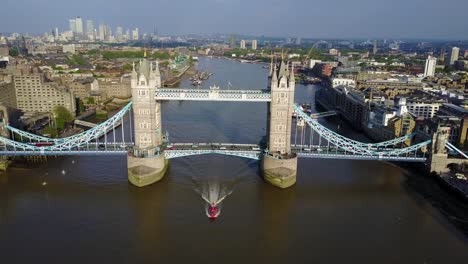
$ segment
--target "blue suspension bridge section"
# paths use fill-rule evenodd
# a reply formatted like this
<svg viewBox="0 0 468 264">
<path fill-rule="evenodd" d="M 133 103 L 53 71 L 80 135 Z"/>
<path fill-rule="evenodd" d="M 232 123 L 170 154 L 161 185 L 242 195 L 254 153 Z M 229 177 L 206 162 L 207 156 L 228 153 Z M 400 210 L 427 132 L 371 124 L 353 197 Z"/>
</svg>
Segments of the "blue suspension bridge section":
<svg viewBox="0 0 468 264">
<path fill-rule="evenodd" d="M 0 155 L 15 156 L 35 156 L 44 155 L 53 156 L 76 155 L 127 155 L 133 147 L 132 113 L 131 115 L 132 103 L 130 103 L 108 120 L 84 132 L 65 138 L 50 138 L 29 133 L 7 125 L 6 127 L 10 132 L 11 138 L 0 137 Z M 431 140 L 405 147 L 403 143 L 412 138 L 414 134 L 379 143 L 365 143 L 347 138 L 321 125 L 317 120 L 317 115 L 312 117 L 305 113 L 298 105 L 294 106 L 298 119 L 302 119 L 305 123 L 303 127 L 295 126 L 295 134 L 293 138 L 292 151 L 302 158 L 319 158 L 365 160 L 380 160 L 418 162 L 426 161 L 427 146 L 431 144 Z M 220 143 L 169 143 L 164 146 L 164 154 L 167 159 L 196 155 L 211 154 L 227 155 L 259 160 L 263 153 L 267 153 L 269 149 L 261 149 L 259 145 Z M 447 143 L 446 147 L 450 150 L 459 152 L 467 158 L 466 154 L 458 150 L 451 144 Z M 126 118 L 130 122 L 125 122 Z"/>
</svg>

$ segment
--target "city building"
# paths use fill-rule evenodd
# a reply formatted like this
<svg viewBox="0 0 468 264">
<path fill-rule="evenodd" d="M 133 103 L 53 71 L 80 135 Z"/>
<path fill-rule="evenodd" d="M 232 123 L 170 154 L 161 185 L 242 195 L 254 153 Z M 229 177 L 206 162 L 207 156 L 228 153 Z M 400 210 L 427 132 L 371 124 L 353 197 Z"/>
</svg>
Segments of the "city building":
<svg viewBox="0 0 468 264">
<path fill-rule="evenodd" d="M 329 52 L 330 55 L 337 56 L 339 55 L 339 50 L 335 49 L 330 49 Z"/>
<path fill-rule="evenodd" d="M 447 103 L 444 103 L 440 108 L 437 116 L 441 119 L 450 120 L 451 134 L 449 138 L 450 142 L 464 150 L 468 149 L 468 110 L 459 106 Z"/>
<path fill-rule="evenodd" d="M 120 42 L 124 41 L 123 32 L 123 28 L 121 27 L 117 27 L 116 30 L 116 35 L 115 33 L 116 39 L 119 43 Z"/>
<path fill-rule="evenodd" d="M 100 78 L 98 81 L 98 87 L 101 98 L 105 99 L 112 98 L 127 98 L 131 97 L 131 80 L 130 76 L 125 75 L 120 78 Z"/>
<path fill-rule="evenodd" d="M 356 83 L 355 80 L 346 78 L 333 78 L 332 81 L 332 87 L 343 86 L 348 86 L 354 88 L 356 87 Z"/>
<path fill-rule="evenodd" d="M 132 30 L 132 40 L 139 40 L 139 30 L 138 28 L 134 28 L 136 29 Z"/>
<path fill-rule="evenodd" d="M 99 27 L 99 40 L 103 41 L 105 40 L 106 30 L 106 26 L 104 24 L 100 24 Z"/>
<path fill-rule="evenodd" d="M 62 46 L 62 52 L 65 53 L 75 54 L 76 53 L 75 44 L 66 44 Z"/>
<path fill-rule="evenodd" d="M 252 50 L 256 50 L 257 48 L 257 43 L 258 45 L 257 40 L 252 40 Z"/>
<path fill-rule="evenodd" d="M 232 49 L 236 48 L 236 35 L 231 35 L 230 42 L 230 48 L 232 48 Z"/>
<path fill-rule="evenodd" d="M 417 117 L 421 117 L 425 119 L 433 118 L 437 113 L 439 109 L 442 104 L 442 102 L 434 102 L 433 100 L 429 99 L 424 99 L 411 97 L 407 97 L 407 105 L 408 111 L 415 115 Z"/>
<path fill-rule="evenodd" d="M 76 20 L 72 19 L 70 19 L 69 22 L 69 26 L 70 30 L 72 33 L 76 33 Z"/>
<path fill-rule="evenodd" d="M 83 21 L 81 17 L 78 17 L 75 19 L 76 33 L 79 37 L 83 37 L 84 35 L 83 25 Z"/>
<path fill-rule="evenodd" d="M 94 30 L 94 24 L 92 20 L 87 20 L 86 32 L 88 40 L 93 40 L 95 39 Z"/>
<path fill-rule="evenodd" d="M 314 67 L 317 63 L 321 63 L 322 62 L 321 60 L 317 60 L 311 59 L 309 63 L 309 68 L 311 69 L 315 68 Z"/>
<path fill-rule="evenodd" d="M 2 104 L 9 107 L 13 107 L 16 108 L 16 95 L 13 83 L 11 83 L 0 81 L 0 104 Z"/>
<path fill-rule="evenodd" d="M 435 72 L 437 64 L 437 58 L 432 56 L 428 56 L 428 58 L 426 59 L 424 75 L 426 77 L 433 77 L 435 74 Z"/>
<path fill-rule="evenodd" d="M 296 39 L 296 43 L 295 44 L 297 45 L 301 45 L 302 43 L 301 37 L 297 37 Z"/>
<path fill-rule="evenodd" d="M 246 49 L 246 41 L 245 40 L 241 40 L 240 43 L 240 49 Z"/>
<path fill-rule="evenodd" d="M 447 61 L 446 66 L 448 66 L 449 67 L 454 65 L 455 61 L 457 61 L 459 56 L 460 50 L 458 47 L 453 47 L 451 51 L 450 57 Z"/>
<path fill-rule="evenodd" d="M 55 107 L 62 106 L 66 108 L 71 114 L 75 115 L 76 107 L 74 94 L 63 87 L 59 87 L 57 83 L 53 82 L 46 82 L 42 74 L 30 74 L 28 75 L 17 75 L 13 76 L 13 83 L 15 91 L 16 101 L 16 108 L 17 108 L 25 112 L 52 112 Z"/>
<path fill-rule="evenodd" d="M 84 101 L 91 96 L 91 92 L 93 84 L 98 86 L 98 81 L 93 78 L 79 78 L 81 79 L 77 79 L 72 82 L 71 82 L 66 85 L 68 89 L 72 92 L 75 97 L 79 98 Z"/>
<path fill-rule="evenodd" d="M 374 40 L 373 45 L 373 53 L 374 55 L 377 54 L 378 50 L 377 40 Z"/>
</svg>

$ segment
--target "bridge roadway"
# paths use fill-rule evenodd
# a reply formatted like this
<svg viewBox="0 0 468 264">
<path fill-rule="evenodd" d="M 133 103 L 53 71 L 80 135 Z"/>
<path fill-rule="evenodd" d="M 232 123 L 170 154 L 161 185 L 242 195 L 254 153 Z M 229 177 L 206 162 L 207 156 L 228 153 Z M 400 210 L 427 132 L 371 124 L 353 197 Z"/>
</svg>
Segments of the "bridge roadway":
<svg viewBox="0 0 468 264">
<path fill-rule="evenodd" d="M 219 101 L 248 102 L 271 102 L 271 94 L 269 90 L 224 90 L 215 88 L 209 89 L 195 89 L 173 88 L 161 88 L 156 91 L 155 99 L 160 101 L 169 100 L 197 101 Z"/>
<path fill-rule="evenodd" d="M 234 156 L 257 160 L 259 160 L 264 152 L 259 145 L 253 144 L 217 143 L 176 143 L 167 145 L 165 151 L 165 155 L 167 159 L 198 155 L 211 154 L 216 154 Z M 60 151 L 48 151 L 43 149 L 42 151 L 33 151 L 17 149 L 10 147 L 0 146 L 0 155 L 15 156 L 62 156 L 85 155 L 123 155 L 128 153 L 133 145 L 132 143 L 108 143 L 98 142 L 97 144 L 93 142 L 83 146 Z M 333 146 L 328 147 L 324 146 L 292 145 L 291 149 L 301 158 L 339 159 L 400 161 L 413 162 L 424 162 L 426 158 L 410 154 L 402 156 L 370 155 L 358 155 L 345 151 Z"/>
</svg>

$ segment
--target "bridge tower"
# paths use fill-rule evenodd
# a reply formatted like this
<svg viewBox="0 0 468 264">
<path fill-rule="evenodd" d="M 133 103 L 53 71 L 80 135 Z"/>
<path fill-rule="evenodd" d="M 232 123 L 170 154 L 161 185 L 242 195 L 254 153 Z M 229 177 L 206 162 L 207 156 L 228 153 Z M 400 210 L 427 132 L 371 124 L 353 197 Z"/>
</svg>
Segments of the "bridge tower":
<svg viewBox="0 0 468 264">
<path fill-rule="evenodd" d="M 133 106 L 134 126 L 134 148 L 128 156 L 128 177 L 130 182 L 138 187 L 142 187 L 159 181 L 164 175 L 167 169 L 168 163 L 164 156 L 162 149 L 163 140 L 161 118 L 161 103 L 155 100 L 155 94 L 157 89 L 161 88 L 161 78 L 158 63 L 154 64 L 146 59 L 140 61 L 136 69 L 134 63 L 131 79 L 131 86 Z"/>
<path fill-rule="evenodd" d="M 429 173 L 433 172 L 438 173 L 444 173 L 449 171 L 449 168 L 447 168 L 448 162 L 448 154 L 445 145 L 447 143 L 450 132 L 450 127 L 439 127 L 432 137 L 432 143 L 430 147 L 430 157 L 428 161 L 428 165 Z"/>
<path fill-rule="evenodd" d="M 267 127 L 268 147 L 268 154 L 264 155 L 261 164 L 264 179 L 272 185 L 282 188 L 287 188 L 295 184 L 297 171 L 297 155 L 291 151 L 291 139 L 292 121 L 295 86 L 295 77 L 293 67 L 289 72 L 288 64 L 281 60 L 278 70 L 276 64 L 271 64 L 269 80 L 270 80 L 269 88 L 271 91 L 271 103 L 268 104 L 268 123 Z"/>
</svg>

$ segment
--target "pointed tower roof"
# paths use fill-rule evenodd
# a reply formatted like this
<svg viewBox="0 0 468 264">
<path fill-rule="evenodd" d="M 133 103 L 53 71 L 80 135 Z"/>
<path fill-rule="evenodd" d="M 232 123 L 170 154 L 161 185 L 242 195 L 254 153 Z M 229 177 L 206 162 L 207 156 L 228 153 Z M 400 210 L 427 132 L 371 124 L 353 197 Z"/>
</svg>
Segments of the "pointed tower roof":
<svg viewBox="0 0 468 264">
<path fill-rule="evenodd" d="M 132 75 L 131 73 L 132 79 L 137 79 L 138 77 L 135 67 L 135 63 L 133 60 L 132 67 Z"/>
<path fill-rule="evenodd" d="M 140 61 L 140 66 L 138 70 L 138 77 L 139 77 L 143 74 L 148 81 L 150 76 L 150 71 L 151 69 L 149 61 L 146 59 L 142 59 L 144 60 Z"/>
<path fill-rule="evenodd" d="M 290 79 L 290 82 L 295 82 L 294 66 L 295 65 L 291 63 Z"/>
<path fill-rule="evenodd" d="M 278 78 L 281 79 L 284 75 L 287 79 L 289 77 L 288 66 L 286 65 L 288 65 L 283 59 L 280 63 L 280 67 L 278 73 Z"/>
<path fill-rule="evenodd" d="M 276 64 L 274 64 L 274 66 L 272 74 L 272 82 L 277 82 L 278 80 L 277 71 Z"/>
<path fill-rule="evenodd" d="M 159 62 L 160 61 L 156 60 L 156 66 L 154 70 L 155 74 L 157 77 L 161 76 L 159 66 Z"/>
</svg>

